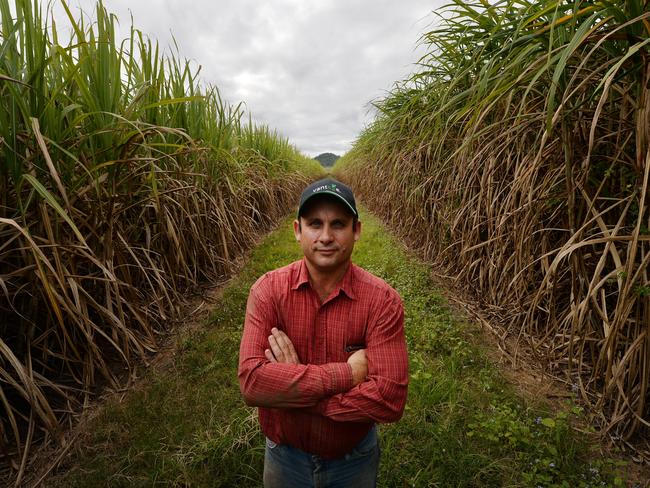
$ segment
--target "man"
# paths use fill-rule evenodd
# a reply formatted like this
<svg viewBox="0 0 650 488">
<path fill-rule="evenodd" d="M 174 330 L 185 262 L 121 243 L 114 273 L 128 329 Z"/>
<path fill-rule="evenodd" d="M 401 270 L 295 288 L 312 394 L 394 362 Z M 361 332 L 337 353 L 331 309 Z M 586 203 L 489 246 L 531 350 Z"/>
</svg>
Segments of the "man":
<svg viewBox="0 0 650 488">
<path fill-rule="evenodd" d="M 403 329 L 403 308 L 398 293 L 380 279 L 351 263 L 354 244 L 360 237 L 361 227 L 353 193 L 345 184 L 329 179 L 310 184 L 301 196 L 294 232 L 304 254 L 304 259 L 265 274 L 251 287 L 240 350 L 239 369 L 240 388 L 247 405 L 258 406 L 261 429 L 267 437 L 264 470 L 265 488 L 348 487 L 363 488 L 376 486 L 379 452 L 375 423 L 395 422 L 402 416 L 406 400 L 408 377 L 406 348 Z"/>
</svg>

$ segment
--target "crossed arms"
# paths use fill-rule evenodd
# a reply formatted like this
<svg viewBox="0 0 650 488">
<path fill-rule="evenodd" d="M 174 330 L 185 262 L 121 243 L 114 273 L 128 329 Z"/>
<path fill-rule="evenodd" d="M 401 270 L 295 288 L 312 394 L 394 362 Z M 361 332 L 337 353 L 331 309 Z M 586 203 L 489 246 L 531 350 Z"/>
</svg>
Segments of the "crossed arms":
<svg viewBox="0 0 650 488">
<path fill-rule="evenodd" d="M 393 303 L 387 303 L 368 329 L 366 340 L 366 349 L 354 352 L 346 362 L 335 362 L 323 364 L 302 364 L 291 339 L 285 333 L 273 328 L 277 322 L 277 313 L 271 299 L 254 286 L 249 297 L 240 353 L 239 377 L 242 394 L 248 405 L 272 408 L 302 408 L 337 421 L 355 421 L 394 422 L 401 417 L 405 405 L 408 379 L 406 350 L 403 332 L 403 311 L 399 298 L 395 297 Z"/>
<path fill-rule="evenodd" d="M 268 338 L 269 342 L 269 347 L 264 352 L 267 359 L 272 363 L 292 364 L 297 365 L 301 364 L 292 342 L 286 334 L 275 327 L 271 329 L 271 334 Z M 364 348 L 356 351 L 348 358 L 347 363 L 351 368 L 352 379 L 353 387 L 365 381 L 368 371 L 368 363 Z"/>
</svg>

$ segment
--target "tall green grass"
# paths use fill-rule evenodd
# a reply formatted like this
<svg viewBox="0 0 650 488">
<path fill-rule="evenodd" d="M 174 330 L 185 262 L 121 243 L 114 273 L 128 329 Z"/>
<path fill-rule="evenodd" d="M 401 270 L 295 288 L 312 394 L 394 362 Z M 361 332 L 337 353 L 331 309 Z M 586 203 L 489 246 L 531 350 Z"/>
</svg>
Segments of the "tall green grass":
<svg viewBox="0 0 650 488">
<path fill-rule="evenodd" d="M 470 293 L 501 336 L 519 339 L 514 357 L 526 350 L 551 373 L 566 381 L 594 409 L 604 431 L 616 439 L 642 438 L 650 423 L 650 223 L 648 185 L 650 166 L 650 14 L 647 1 L 496 1 L 450 2 L 435 28 L 422 37 L 430 52 L 421 61 L 417 72 L 377 104 L 379 115 L 334 170 L 340 177 L 353 183 L 369 205 L 446 271 L 464 292 Z"/>
<path fill-rule="evenodd" d="M 0 461 L 14 471 L 18 485 L 27 465 L 34 439 L 60 440 L 64 418 L 90 399 L 98 385 L 121 385 L 134 361 L 146 359 L 173 320 L 180 319 L 184 291 L 208 280 L 221 280 L 232 268 L 233 260 L 292 206 L 297 190 L 320 173 L 320 168 L 270 128 L 254 125 L 239 106 L 224 102 L 217 88 L 201 85 L 196 68 L 177 54 L 164 55 L 158 45 L 132 26 L 128 40 L 116 39 L 115 18 L 99 1 L 94 18 L 76 17 L 63 2 L 73 33 L 70 39 L 60 40 L 56 20 L 34 0 L 0 0 Z"/>
</svg>

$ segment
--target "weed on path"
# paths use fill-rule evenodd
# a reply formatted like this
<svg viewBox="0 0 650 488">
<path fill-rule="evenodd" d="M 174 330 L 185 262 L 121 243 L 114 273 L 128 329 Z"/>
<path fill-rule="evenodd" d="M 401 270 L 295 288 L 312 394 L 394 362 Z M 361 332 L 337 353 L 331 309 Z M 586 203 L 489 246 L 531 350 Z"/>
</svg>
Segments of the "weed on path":
<svg viewBox="0 0 650 488">
<path fill-rule="evenodd" d="M 373 217 L 364 212 L 362 236 L 352 260 L 386 280 L 401 293 L 405 306 L 405 324 L 409 351 L 411 379 L 407 409 L 400 423 L 380 426 L 382 457 L 379 486 L 391 487 L 483 487 L 487 486 L 578 487 L 624 486 L 627 480 L 615 474 L 619 469 L 614 463 L 597 455 L 596 445 L 589 445 L 570 425 L 582 412 L 570 404 L 555 415 L 515 393 L 488 359 L 479 342 L 480 329 L 452 312 L 431 281 L 429 268 L 408 255 Z M 256 249 L 240 275 L 225 289 L 204 330 L 183 337 L 176 361 L 164 372 L 149 373 L 149 386 L 128 395 L 122 402 L 109 402 L 89 427 L 80 444 L 46 485 L 63 487 L 138 486 L 260 487 L 263 461 L 263 439 L 258 426 L 255 409 L 246 407 L 241 399 L 236 376 L 239 344 L 248 290 L 259 275 L 301 257 L 288 220 Z"/>
</svg>

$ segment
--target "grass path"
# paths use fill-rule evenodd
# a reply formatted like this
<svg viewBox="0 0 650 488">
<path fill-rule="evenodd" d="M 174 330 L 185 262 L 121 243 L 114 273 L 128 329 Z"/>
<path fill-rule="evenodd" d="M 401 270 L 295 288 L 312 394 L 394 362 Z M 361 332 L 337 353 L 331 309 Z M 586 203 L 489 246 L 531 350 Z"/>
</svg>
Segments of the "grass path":
<svg viewBox="0 0 650 488">
<path fill-rule="evenodd" d="M 580 416 L 580 410 L 570 405 L 555 415 L 517 395 L 487 358 L 478 327 L 453 313 L 430 280 L 429 268 L 408 255 L 376 219 L 364 212 L 362 234 L 353 259 L 358 264 L 385 279 L 400 292 L 405 304 L 411 379 L 407 409 L 401 422 L 380 427 L 382 454 L 380 487 L 554 486 L 580 487 L 624 485 L 624 480 L 614 477 L 614 463 L 602 458 L 570 427 L 574 416 Z M 255 410 L 242 404 L 236 376 L 239 343 L 248 288 L 261 273 L 301 257 L 287 220 L 256 249 L 242 272 L 230 283 L 202 331 L 184 335 L 174 361 L 161 371 L 146 373 L 145 386 L 129 393 L 122 401 L 111 400 L 86 428 L 81 444 L 46 485 L 63 487 L 136 486 L 260 487 L 263 451 Z"/>
</svg>

